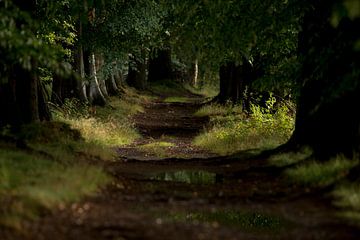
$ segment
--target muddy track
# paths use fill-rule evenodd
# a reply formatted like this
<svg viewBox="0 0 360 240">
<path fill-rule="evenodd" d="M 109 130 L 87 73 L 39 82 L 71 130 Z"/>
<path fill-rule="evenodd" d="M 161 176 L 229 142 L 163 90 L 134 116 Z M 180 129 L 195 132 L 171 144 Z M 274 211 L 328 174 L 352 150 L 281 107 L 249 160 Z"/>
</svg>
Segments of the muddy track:
<svg viewBox="0 0 360 240">
<path fill-rule="evenodd" d="M 191 141 L 203 128 L 207 123 L 207 118 L 195 118 L 193 114 L 199 106 L 197 103 L 180 104 L 167 104 L 159 102 L 146 105 L 146 111 L 134 118 L 137 127 L 144 137 L 134 144 L 118 149 L 119 159 L 115 162 L 107 164 L 106 168 L 114 177 L 114 182 L 96 196 L 74 205 L 60 208 L 51 214 L 47 214 L 35 223 L 29 223 L 26 229 L 26 235 L 16 236 L 4 234 L 4 239 L 78 239 L 100 240 L 105 239 L 206 239 L 359 239 L 360 230 L 338 217 L 336 209 L 332 207 L 330 198 L 313 192 L 307 193 L 306 189 L 288 184 L 279 172 L 264 171 L 266 163 L 264 159 L 249 158 L 247 154 L 234 158 L 222 158 L 191 145 Z M 174 146 L 168 149 L 170 156 L 162 159 L 138 150 L 139 146 L 159 139 L 173 142 Z"/>
</svg>

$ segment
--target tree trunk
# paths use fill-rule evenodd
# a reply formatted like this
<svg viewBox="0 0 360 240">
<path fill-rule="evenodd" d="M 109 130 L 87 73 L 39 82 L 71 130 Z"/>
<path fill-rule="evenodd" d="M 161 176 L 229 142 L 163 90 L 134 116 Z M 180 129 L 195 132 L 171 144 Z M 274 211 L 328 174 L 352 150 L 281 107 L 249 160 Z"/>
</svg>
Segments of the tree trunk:
<svg viewBox="0 0 360 240">
<path fill-rule="evenodd" d="M 90 80 L 89 99 L 91 103 L 91 104 L 96 105 L 104 106 L 106 104 L 106 100 L 100 88 L 98 79 L 97 74 L 96 67 L 96 63 L 95 54 L 93 53 L 91 54 L 90 63 Z"/>
<path fill-rule="evenodd" d="M 172 79 L 172 71 L 173 73 L 171 55 L 171 50 L 169 47 L 168 49 L 164 49 L 158 50 L 154 53 L 151 54 L 153 55 L 149 60 L 149 68 L 148 81 L 151 82 L 166 80 Z"/>
<path fill-rule="evenodd" d="M 115 74 L 113 73 L 111 73 L 111 76 L 106 79 L 106 84 L 109 95 L 113 96 L 119 94 L 119 90 L 116 83 L 115 78 Z"/>
<path fill-rule="evenodd" d="M 106 98 L 110 97 L 109 96 L 106 85 L 105 74 L 101 71 L 104 65 L 104 58 L 102 54 L 100 54 L 95 57 L 96 63 L 96 71 L 99 84 L 101 91 L 102 92 L 104 97 Z"/>
<path fill-rule="evenodd" d="M 198 65 L 198 60 L 196 59 L 192 65 L 190 71 L 190 78 L 192 86 L 197 87 L 198 83 L 198 71 L 199 73 Z"/>
<path fill-rule="evenodd" d="M 0 107 L 2 111 L 0 118 L 0 125 L 2 126 L 8 124 L 12 125 L 16 127 L 27 123 L 36 122 L 42 120 L 50 120 L 50 116 L 47 104 L 46 104 L 43 90 L 40 83 L 36 70 L 31 71 L 23 69 L 20 65 L 14 65 L 11 70 L 11 74 L 9 75 L 7 83 L 0 84 Z M 36 63 L 33 63 L 34 68 L 36 68 Z"/>
<path fill-rule="evenodd" d="M 243 85 L 242 66 L 240 65 L 236 65 L 235 62 L 228 62 L 223 65 L 220 68 L 219 74 L 220 78 L 220 92 L 217 98 L 218 102 L 223 104 L 229 101 L 233 103 L 241 103 L 243 99 L 244 86 Z"/>
<path fill-rule="evenodd" d="M 135 57 L 131 57 L 129 63 L 129 67 L 127 79 L 127 83 L 131 86 L 135 88 L 140 90 L 144 90 L 146 88 L 147 84 L 146 71 L 146 67 L 147 67 L 145 58 L 137 59 Z"/>
<path fill-rule="evenodd" d="M 76 71 L 79 75 L 80 77 L 77 81 L 77 85 L 76 87 L 80 100 L 87 102 L 88 101 L 86 89 L 86 78 L 84 62 L 84 55 L 82 43 L 78 42 L 75 48 L 74 55 L 74 67 Z M 83 30 L 83 28 L 81 20 L 79 20 L 78 23 L 78 28 L 77 30 L 79 39 L 81 39 Z"/>
<path fill-rule="evenodd" d="M 321 0 L 313 3 L 313 9 L 308 11 L 303 19 L 302 31 L 299 37 L 299 53 L 302 64 L 300 83 L 302 87 L 298 103 L 295 131 L 286 147 L 297 147 L 305 145 L 312 147 L 316 156 L 321 159 L 327 159 L 337 154 L 342 153 L 350 157 L 355 153 L 360 153 L 360 115 L 356 112 L 360 101 L 359 71 L 353 71 L 360 68 L 360 52 L 355 50 L 355 45 L 360 37 L 358 27 L 360 22 L 358 18 L 351 20 L 347 18 L 343 18 L 337 27 L 333 27 L 329 21 L 334 9 L 334 1 Z"/>
</svg>

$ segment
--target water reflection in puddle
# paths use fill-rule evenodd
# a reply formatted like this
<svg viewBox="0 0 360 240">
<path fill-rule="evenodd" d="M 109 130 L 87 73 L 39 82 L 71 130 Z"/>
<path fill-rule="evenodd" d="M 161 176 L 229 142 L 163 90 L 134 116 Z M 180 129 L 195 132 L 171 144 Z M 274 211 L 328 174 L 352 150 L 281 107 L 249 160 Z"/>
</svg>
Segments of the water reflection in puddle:
<svg viewBox="0 0 360 240">
<path fill-rule="evenodd" d="M 212 173 L 204 171 L 194 171 L 182 170 L 184 171 L 168 172 L 160 173 L 153 176 L 150 178 L 153 180 L 165 181 L 180 182 L 192 184 L 213 184 L 217 182 L 217 175 L 214 173 Z"/>
</svg>

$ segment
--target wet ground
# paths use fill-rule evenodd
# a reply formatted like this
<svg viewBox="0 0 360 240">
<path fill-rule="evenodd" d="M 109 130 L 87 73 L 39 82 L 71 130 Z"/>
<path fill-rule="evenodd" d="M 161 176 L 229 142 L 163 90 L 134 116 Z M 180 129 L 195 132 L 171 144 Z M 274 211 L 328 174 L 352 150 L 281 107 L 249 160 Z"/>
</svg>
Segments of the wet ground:
<svg viewBox="0 0 360 240">
<path fill-rule="evenodd" d="M 29 223 L 24 235 L 16 237 L 8 235 L 7 239 L 98 239 L 264 239 L 360 239 L 360 229 L 337 216 L 337 209 L 331 205 L 331 198 L 324 192 L 315 192 L 288 184 L 279 171 L 267 168 L 265 159 L 249 158 L 247 154 L 241 154 L 237 157 L 220 157 L 191 145 L 191 141 L 203 128 L 207 123 L 207 118 L 197 118 L 192 115 L 199 106 L 196 99 L 191 103 L 169 103 L 155 102 L 148 105 L 145 112 L 134 117 L 137 127 L 144 137 L 136 143 L 117 150 L 119 157 L 117 161 L 107 165 L 106 169 L 114 176 L 114 182 L 96 196 L 68 207 L 62 206 L 51 215 L 46 215 L 35 223 Z M 163 142 L 172 143 L 161 147 L 161 154 L 140 147 L 153 142 Z"/>
</svg>

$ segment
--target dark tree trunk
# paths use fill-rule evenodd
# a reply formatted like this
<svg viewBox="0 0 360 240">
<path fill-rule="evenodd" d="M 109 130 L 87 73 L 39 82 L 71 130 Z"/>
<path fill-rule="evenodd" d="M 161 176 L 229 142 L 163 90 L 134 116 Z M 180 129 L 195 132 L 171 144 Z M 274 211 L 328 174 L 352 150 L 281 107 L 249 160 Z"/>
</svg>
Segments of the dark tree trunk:
<svg viewBox="0 0 360 240">
<path fill-rule="evenodd" d="M 151 54 L 152 55 L 149 60 L 149 68 L 148 81 L 151 82 L 166 80 L 172 79 L 172 74 L 173 70 L 172 68 L 171 51 L 169 47 L 168 49 L 164 49 L 158 50 Z"/>
<path fill-rule="evenodd" d="M 76 77 L 73 74 L 69 77 L 65 78 L 61 76 L 55 74 L 53 77 L 52 95 L 51 100 L 54 103 L 56 103 L 60 105 L 64 103 L 65 99 L 70 98 L 78 98 L 78 93 L 77 89 L 78 85 Z"/>
<path fill-rule="evenodd" d="M 229 102 L 243 104 L 245 90 L 248 82 L 247 77 L 248 77 L 247 72 L 248 71 L 247 61 L 243 61 L 243 65 L 238 65 L 234 62 L 228 62 L 221 66 L 219 71 L 220 81 L 220 92 L 216 99 L 218 102 L 223 103 Z"/>
<path fill-rule="evenodd" d="M 15 65 L 11 70 L 11 74 L 9 75 L 7 83 L 1 84 L 0 89 L 0 107 L 2 111 L 0 119 L 0 125 L 4 125 L 9 124 L 15 126 L 19 126 L 23 124 L 40 121 L 41 120 L 50 120 L 50 116 L 47 104 L 44 96 L 44 92 L 42 88 L 35 70 L 31 71 L 23 69 L 20 65 Z M 32 64 L 36 69 L 36 63 Z"/>
<path fill-rule="evenodd" d="M 113 74 L 112 72 L 111 76 L 106 79 L 106 81 L 105 81 L 108 92 L 108 94 L 112 96 L 116 95 L 120 93 L 118 87 L 116 83 L 115 76 L 114 72 Z"/>
<path fill-rule="evenodd" d="M 42 120 L 48 120 L 49 118 L 47 107 L 40 83 L 37 71 L 38 66 L 36 61 L 32 58 L 31 63 L 31 70 L 25 69 L 17 63 L 7 66 L 7 71 L 3 74 L 6 74 L 4 83 L 0 83 L 0 107 L 1 111 L 0 120 L 0 125 L 10 124 L 16 127 L 26 123 L 36 122 Z M 36 8 L 36 1 L 24 1 L 14 0 L 13 3 L 23 11 L 28 12 L 33 18 Z M 16 25 L 18 26 L 28 24 L 20 19 Z"/>
<path fill-rule="evenodd" d="M 303 20 L 302 31 L 299 37 L 299 53 L 302 64 L 300 83 L 302 87 L 298 103 L 295 131 L 285 147 L 297 147 L 305 145 L 312 147 L 316 156 L 322 159 L 327 159 L 340 153 L 350 156 L 360 150 L 360 119 L 358 111 L 358 105 L 360 101 L 359 71 L 360 67 L 360 52 L 355 50 L 355 43 L 359 41 L 360 35 L 358 28 L 360 24 L 359 18 L 351 20 L 347 18 L 343 18 L 337 27 L 333 27 L 330 22 L 335 1 L 319 0 L 311 3 L 314 7 L 307 12 Z"/>
<path fill-rule="evenodd" d="M 147 85 L 146 70 L 147 66 L 146 62 L 144 58 L 140 59 L 136 59 L 133 57 L 131 57 L 129 62 L 129 66 L 127 79 L 127 83 L 131 86 L 135 88 L 140 90 L 144 90 L 145 89 Z"/>
</svg>

